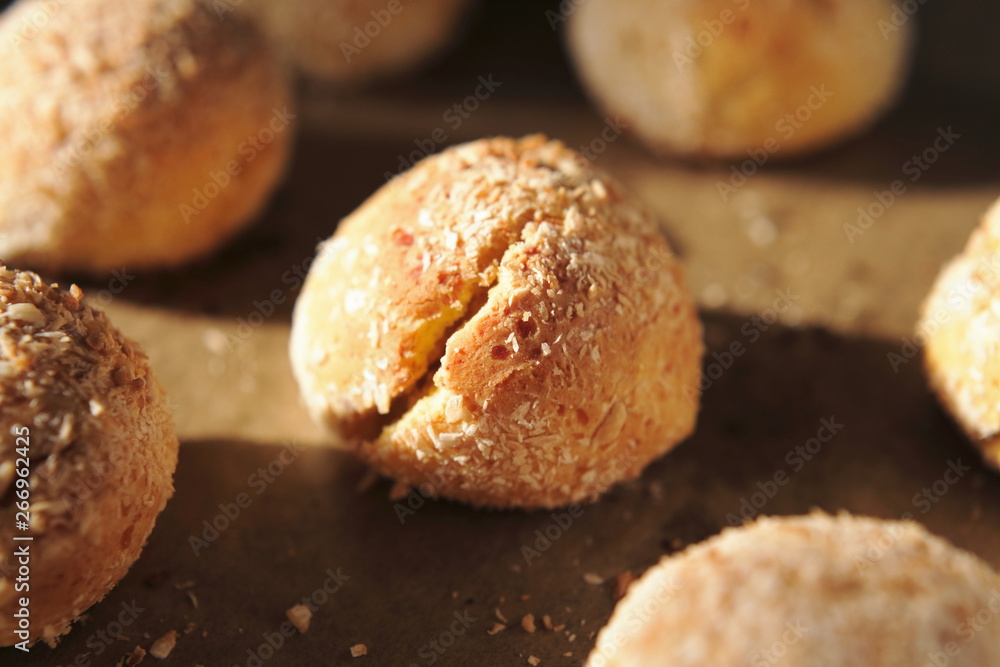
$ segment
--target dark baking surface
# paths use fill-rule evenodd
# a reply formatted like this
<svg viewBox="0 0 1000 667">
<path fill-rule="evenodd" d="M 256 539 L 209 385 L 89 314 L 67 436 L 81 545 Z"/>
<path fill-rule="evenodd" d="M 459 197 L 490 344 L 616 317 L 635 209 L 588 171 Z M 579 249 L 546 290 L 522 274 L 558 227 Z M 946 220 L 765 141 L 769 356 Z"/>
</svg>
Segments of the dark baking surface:
<svg viewBox="0 0 1000 667">
<path fill-rule="evenodd" d="M 309 633 L 291 637 L 266 665 L 353 665 L 349 646 L 367 644 L 366 662 L 379 665 L 428 665 L 432 640 L 447 643 L 455 612 L 475 620 L 438 659 L 441 665 L 518 665 L 534 654 L 546 665 L 580 665 L 612 610 L 614 577 L 625 570 L 640 573 L 664 554 L 720 531 L 751 497 L 783 470 L 790 478 L 759 510 L 773 515 L 844 509 L 894 519 L 910 512 L 935 532 L 995 563 L 1000 563 L 1000 479 L 983 467 L 929 395 L 914 363 L 894 373 L 885 360 L 891 346 L 865 339 L 837 337 L 822 331 L 772 328 L 706 391 L 698 434 L 649 469 L 640 480 L 623 485 L 556 531 L 552 512 L 482 512 L 447 502 L 428 502 L 401 520 L 385 481 L 359 493 L 363 468 L 344 453 L 308 448 L 258 495 L 251 474 L 279 459 L 283 447 L 224 442 L 185 442 L 177 477 L 178 493 L 162 516 L 146 550 L 125 580 L 54 650 L 35 646 L 24 665 L 70 665 L 132 601 L 145 610 L 92 664 L 105 664 L 172 629 L 194 628 L 181 636 L 166 665 L 248 665 L 249 655 L 285 622 L 284 610 L 323 586 L 330 570 L 350 577 L 316 612 Z M 189 541 L 242 492 L 253 499 L 228 528 L 195 556 Z M 741 317 L 708 315 L 706 332 L 713 353 L 743 338 Z M 788 456 L 816 435 L 824 418 L 844 427 L 808 461 Z M 953 464 L 969 469 L 934 502 L 920 498 Z M 523 614 L 534 613 L 539 629 L 531 635 L 518 625 Z M 490 637 L 497 608 L 510 622 L 508 629 Z M 560 632 L 541 629 L 544 613 L 567 628 Z M 555 538 L 547 548 L 535 532 L 548 530 Z M 585 573 L 608 580 L 599 586 L 585 581 Z"/>
<path fill-rule="evenodd" d="M 288 374 L 285 348 L 294 288 L 243 348 L 246 359 L 229 352 L 216 359 L 201 344 L 206 331 L 228 332 L 280 283 L 279 275 L 311 256 L 315 242 L 384 181 L 384 173 L 441 123 L 441 112 L 468 94 L 477 77 L 493 73 L 504 85 L 447 143 L 493 134 L 545 130 L 577 146 L 597 135 L 604 122 L 583 100 L 543 13 L 559 3 L 492 2 L 483 4 L 457 50 L 417 77 L 343 95 L 304 86 L 303 127 L 289 179 L 262 220 L 219 254 L 182 270 L 135 277 L 108 307 L 115 321 L 147 349 L 174 402 L 182 445 L 176 492 L 130 575 L 54 649 L 0 650 L 1 665 L 109 665 L 172 629 L 182 633 L 166 665 L 399 665 L 523 665 L 534 654 L 546 665 L 581 665 L 613 608 L 614 577 L 627 570 L 639 574 L 665 554 L 718 532 L 763 489 L 776 491 L 756 512 L 775 514 L 846 510 L 893 519 L 910 514 L 934 531 L 1000 567 L 1000 475 L 987 470 L 929 394 L 916 359 L 894 371 L 888 359 L 915 321 L 917 306 L 942 261 L 959 249 L 985 205 L 999 194 L 996 74 L 983 67 L 998 55 L 990 28 L 1000 10 L 970 2 L 926 3 L 915 77 L 901 105 L 871 131 L 819 156 L 768 166 L 754 184 L 779 227 L 779 241 L 764 249 L 747 242 L 737 213 L 719 205 L 714 185 L 729 165 L 692 165 L 654 159 L 625 139 L 597 159 L 661 212 L 667 233 L 684 256 L 706 319 L 707 364 L 728 365 L 706 391 L 697 433 L 645 473 L 566 521 L 565 512 L 483 512 L 446 502 L 426 502 L 402 523 L 385 481 L 359 492 L 365 469 L 341 451 L 305 446 L 288 465 L 277 465 L 288 442 L 313 446 L 327 440 L 307 422 Z M 955 124 L 967 137 L 855 246 L 845 243 L 839 225 L 896 176 L 906 156 L 923 149 L 937 127 Z M 285 622 L 284 610 L 323 587 L 330 569 L 350 578 L 316 610 L 309 633 L 284 638 L 274 654 L 260 648 Z M 803 294 L 794 311 L 752 343 L 744 327 L 765 312 L 776 288 Z M 252 502 L 196 556 L 190 541 L 243 493 Z M 797 450 L 815 436 L 826 418 L 844 427 L 808 461 Z M 139 611 L 118 638 L 103 639 L 132 602 Z M 788 270 L 783 260 L 792 251 L 809 254 L 811 270 Z M 737 340 L 748 350 L 730 363 L 717 360 Z M 768 275 L 740 301 L 741 279 Z M 539 629 L 531 635 L 519 626 L 523 614 L 533 613 Z M 726 304 L 707 297 L 718 283 L 731 293 Z M 505 630 L 489 636 L 498 609 L 509 621 Z M 366 644 L 369 654 L 354 664 L 348 647 Z M 940 482 L 952 465 L 964 472 L 955 484 Z M 470 624 L 451 642 L 456 612 Z M 257 471 L 270 465 L 282 472 L 269 483 Z M 546 550 L 535 531 L 558 536 Z M 770 485 L 779 471 L 790 475 L 787 485 Z M 83 284 L 90 294 L 106 285 L 92 280 Z M 562 631 L 542 628 L 545 613 Z M 539 550 L 529 566 L 524 548 Z"/>
</svg>

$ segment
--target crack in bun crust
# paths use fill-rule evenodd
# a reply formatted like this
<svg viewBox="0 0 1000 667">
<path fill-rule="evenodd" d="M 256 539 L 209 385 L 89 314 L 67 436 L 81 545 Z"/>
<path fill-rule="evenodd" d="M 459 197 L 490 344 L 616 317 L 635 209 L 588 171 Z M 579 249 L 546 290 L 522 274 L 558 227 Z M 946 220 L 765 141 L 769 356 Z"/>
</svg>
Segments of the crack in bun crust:
<svg viewBox="0 0 1000 667">
<path fill-rule="evenodd" d="M 87 608 L 104 597 L 138 558 L 157 516 L 173 492 L 172 476 L 177 463 L 178 444 L 163 391 L 151 374 L 146 356 L 111 324 L 104 314 L 84 303 L 78 287 L 65 291 L 43 282 L 36 274 L 0 268 L 0 543 L 14 545 L 16 426 L 30 428 L 30 512 L 31 558 L 30 603 L 33 638 L 54 642 Z M 13 615 L 20 593 L 14 589 L 17 564 L 9 548 L 0 550 L 0 646 L 15 643 Z"/>
<path fill-rule="evenodd" d="M 502 138 L 466 143 L 429 158 L 384 186 L 341 224 L 336 234 L 321 247 L 295 308 L 290 351 L 295 375 L 311 415 L 345 438 L 377 470 L 424 492 L 489 507 L 551 507 L 596 497 L 617 482 L 636 477 L 645 466 L 689 435 L 694 428 L 703 344 L 700 322 L 686 290 L 683 272 L 649 213 L 627 197 L 621 187 L 561 143 L 534 136 L 518 140 Z"/>
</svg>

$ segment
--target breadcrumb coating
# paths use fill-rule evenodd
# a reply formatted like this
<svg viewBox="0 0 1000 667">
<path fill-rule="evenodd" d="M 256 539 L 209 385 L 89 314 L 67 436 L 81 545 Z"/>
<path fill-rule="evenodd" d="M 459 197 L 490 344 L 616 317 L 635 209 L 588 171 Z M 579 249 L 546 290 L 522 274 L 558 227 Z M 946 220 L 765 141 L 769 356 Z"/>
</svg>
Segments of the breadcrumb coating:
<svg viewBox="0 0 1000 667">
<path fill-rule="evenodd" d="M 11 545 L 15 534 L 32 536 L 30 594 L 33 638 L 53 642 L 90 606 L 105 596 L 137 559 L 158 515 L 173 492 L 172 477 L 177 461 L 178 444 L 163 391 L 152 375 L 145 355 L 110 323 L 103 313 L 88 306 L 76 285 L 66 291 L 45 283 L 35 274 L 0 267 L 0 542 Z M 11 549 L 0 550 L 0 646 L 15 643 L 13 611 L 21 593 L 15 591 L 16 560 Z M 15 475 L 24 426 L 31 432 L 27 437 L 30 461 L 30 530 L 15 530 Z"/>
<path fill-rule="evenodd" d="M 973 232 L 964 252 L 944 267 L 923 305 L 916 337 L 924 342 L 924 361 L 930 385 L 961 427 L 982 451 L 987 462 L 1000 470 L 1000 204 L 994 204 L 977 230 Z"/>
<path fill-rule="evenodd" d="M 1000 581 L 996 572 L 978 558 L 929 533 L 919 524 L 840 515 L 834 517 L 819 512 L 804 517 L 764 518 L 748 526 L 723 530 L 722 534 L 662 560 L 633 585 L 599 635 L 587 667 L 643 667 L 666 664 L 676 667 L 786 665 L 790 667 L 848 666 L 897 667 L 936 664 L 965 667 L 1000 664 Z M 984 613 L 993 618 L 992 623 L 982 623 Z"/>
</svg>

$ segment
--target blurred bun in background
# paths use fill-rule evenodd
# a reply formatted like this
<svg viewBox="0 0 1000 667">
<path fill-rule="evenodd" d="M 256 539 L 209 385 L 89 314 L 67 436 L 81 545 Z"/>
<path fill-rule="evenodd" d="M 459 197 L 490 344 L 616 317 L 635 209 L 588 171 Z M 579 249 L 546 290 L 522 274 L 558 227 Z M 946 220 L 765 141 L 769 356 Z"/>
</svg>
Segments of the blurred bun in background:
<svg viewBox="0 0 1000 667">
<path fill-rule="evenodd" d="M 276 47 L 294 67 L 309 77 L 339 83 L 358 82 L 411 69 L 449 44 L 469 4 L 468 0 L 334 0 L 246 0 L 238 10 L 252 16 L 272 39 Z"/>
<path fill-rule="evenodd" d="M 37 269 L 104 272 L 123 267 L 136 269 L 176 265 L 209 252 L 231 236 L 260 211 L 284 171 L 294 118 L 286 76 L 269 54 L 264 39 L 249 23 L 235 19 L 220 21 L 209 5 L 193 0 L 100 0 L 55 4 L 37 0 L 21 0 L 0 17 L 0 114 L 5 120 L 0 148 L 0 257 L 13 264 Z"/>
<path fill-rule="evenodd" d="M 906 78 L 914 25 L 909 19 L 893 22 L 893 3 L 889 0 L 829 0 L 806 2 L 794 0 L 590 0 L 579 5 L 568 21 L 568 45 L 580 77 L 594 100 L 607 113 L 620 115 L 634 134 L 655 153 L 720 158 L 743 156 L 747 150 L 763 149 L 781 158 L 824 147 L 866 127 L 893 103 Z"/>
</svg>

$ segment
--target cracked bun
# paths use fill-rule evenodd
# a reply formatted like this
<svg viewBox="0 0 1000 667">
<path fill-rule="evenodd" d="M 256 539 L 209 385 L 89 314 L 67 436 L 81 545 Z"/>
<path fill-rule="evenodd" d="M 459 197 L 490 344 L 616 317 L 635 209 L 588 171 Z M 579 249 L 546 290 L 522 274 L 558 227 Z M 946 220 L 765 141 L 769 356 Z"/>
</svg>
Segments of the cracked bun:
<svg viewBox="0 0 1000 667">
<path fill-rule="evenodd" d="M 914 22 L 897 20 L 893 0 L 773 0 L 765 2 L 746 0 L 590 0 L 579 4 L 568 18 L 568 46 L 580 77 L 594 99 L 608 114 L 617 115 L 654 153 L 701 157 L 734 158 L 786 157 L 831 144 L 870 125 L 897 97 L 907 74 Z"/>
<path fill-rule="evenodd" d="M 176 265 L 208 253 L 252 219 L 266 201 L 284 169 L 290 138 L 290 93 L 285 74 L 267 53 L 263 37 L 246 22 L 231 18 L 223 21 L 200 0 L 91 0 L 75 2 L 20 0 L 0 17 L 0 114 L 5 120 L 4 140 L 0 144 L 0 256 L 17 265 L 46 270 L 103 273 L 119 268 L 141 269 Z"/>
<path fill-rule="evenodd" d="M 939 399 L 972 441 L 977 444 L 989 464 L 1000 470 L 1000 201 L 989 210 L 979 228 L 974 231 L 964 251 L 943 268 L 924 303 L 916 337 L 924 341 L 924 361 L 929 382 Z"/>
<path fill-rule="evenodd" d="M 843 666 L 892 667 L 934 665 L 973 667 L 1000 664 L 1000 578 L 985 562 L 931 534 L 917 523 L 815 513 L 808 516 L 763 519 L 744 527 L 727 529 L 715 537 L 662 560 L 632 585 L 599 635 L 586 667 L 646 667 L 650 665 L 733 667 L 779 665 L 790 667 Z"/>
<path fill-rule="evenodd" d="M 623 188 L 559 142 L 534 135 L 520 140 L 497 138 L 457 146 L 425 160 L 385 185 L 347 219 L 321 248 L 296 303 L 291 339 L 293 370 L 312 416 L 344 437 L 376 470 L 425 493 L 488 507 L 552 507 L 596 497 L 617 482 L 638 476 L 645 466 L 693 432 L 698 402 L 683 388 L 697 386 L 703 349 L 701 325 L 685 287 L 683 272 L 650 214 L 624 193 Z"/>
<path fill-rule="evenodd" d="M 246 0 L 241 9 L 257 20 L 263 31 L 269 35 L 275 47 L 296 69 L 313 78 L 338 83 L 351 83 L 408 70 L 445 48 L 451 41 L 469 5 L 468 0 L 325 0 Z"/>
<path fill-rule="evenodd" d="M 53 644 L 87 608 L 103 598 L 119 581 L 139 555 L 173 489 L 172 476 L 177 463 L 178 445 L 162 388 L 152 376 L 146 356 L 108 321 L 105 315 L 81 301 L 82 293 L 75 285 L 68 292 L 46 284 L 36 274 L 0 268 L 0 541 L 4 546 L 0 551 L 0 646 L 43 640 Z M 29 598 L 30 628 L 25 629 L 15 616 L 23 598 Z M 14 552 L 26 544 L 27 558 Z M 15 536 L 30 536 L 32 541 L 15 541 Z M 25 578 L 31 590 L 22 589 Z"/>
</svg>

